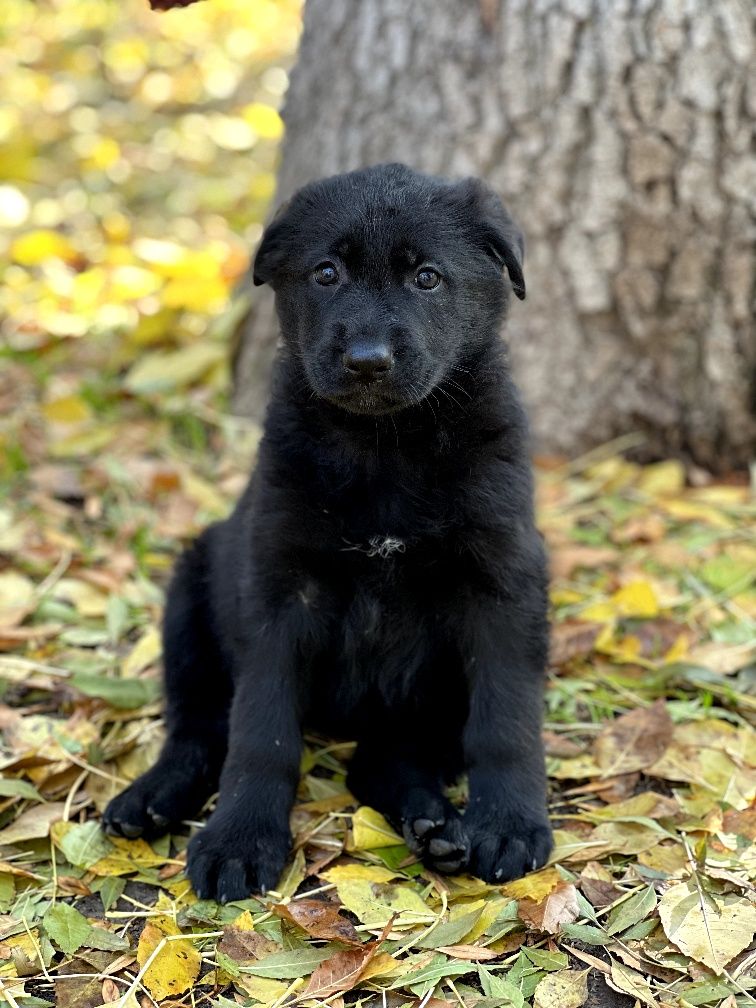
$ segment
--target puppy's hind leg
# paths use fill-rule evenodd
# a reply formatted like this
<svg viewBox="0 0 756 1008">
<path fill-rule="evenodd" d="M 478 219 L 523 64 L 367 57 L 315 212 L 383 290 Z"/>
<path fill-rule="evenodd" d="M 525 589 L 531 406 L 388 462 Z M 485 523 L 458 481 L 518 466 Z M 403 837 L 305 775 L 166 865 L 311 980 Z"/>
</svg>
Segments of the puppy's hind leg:
<svg viewBox="0 0 756 1008">
<path fill-rule="evenodd" d="M 166 833 L 171 827 L 197 813 L 216 788 L 227 746 L 228 716 L 232 692 L 231 676 L 224 667 L 210 624 L 206 561 L 207 538 L 210 528 L 180 559 L 168 594 L 163 629 L 166 706 L 166 739 L 158 761 L 151 769 L 110 802 L 103 816 L 103 826 L 108 834 L 132 838 L 138 836 L 153 837 Z"/>
<path fill-rule="evenodd" d="M 380 811 L 403 836 L 410 850 L 430 868 L 441 873 L 464 872 L 470 855 L 470 848 L 461 816 L 443 793 L 445 773 L 433 767 L 433 760 L 428 758 L 433 749 L 400 741 L 400 731 L 387 730 L 386 735 L 365 737 L 360 740 L 348 771 L 347 786 L 359 801 Z"/>
</svg>

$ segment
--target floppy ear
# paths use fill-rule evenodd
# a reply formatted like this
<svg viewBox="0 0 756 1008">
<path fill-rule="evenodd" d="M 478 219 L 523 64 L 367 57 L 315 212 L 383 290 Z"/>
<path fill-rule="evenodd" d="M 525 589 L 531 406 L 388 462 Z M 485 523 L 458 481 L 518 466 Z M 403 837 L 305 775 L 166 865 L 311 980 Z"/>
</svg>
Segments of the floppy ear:
<svg viewBox="0 0 756 1008">
<path fill-rule="evenodd" d="M 482 244 L 485 250 L 498 265 L 507 269 L 514 294 L 522 300 L 527 296 L 523 272 L 524 248 L 524 239 L 521 232 L 505 208 L 499 197 L 487 186 L 478 179 L 470 178 L 459 184 L 464 188 L 470 210 Z"/>
<path fill-rule="evenodd" d="M 291 199 L 278 208 L 272 220 L 264 232 L 262 239 L 255 256 L 253 267 L 253 283 L 257 286 L 262 285 L 271 281 L 282 264 L 286 255 L 286 239 L 290 224 L 289 213 L 291 205 Z"/>
</svg>

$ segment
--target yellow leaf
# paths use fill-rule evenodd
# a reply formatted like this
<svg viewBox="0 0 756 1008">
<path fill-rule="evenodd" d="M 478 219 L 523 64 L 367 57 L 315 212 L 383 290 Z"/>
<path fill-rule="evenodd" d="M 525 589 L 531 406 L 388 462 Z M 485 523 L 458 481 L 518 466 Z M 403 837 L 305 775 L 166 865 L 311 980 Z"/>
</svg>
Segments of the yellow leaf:
<svg viewBox="0 0 756 1008">
<path fill-rule="evenodd" d="M 393 928 L 399 929 L 422 924 L 429 924 L 436 920 L 436 916 L 424 902 L 411 884 L 405 881 L 391 885 L 392 874 L 379 866 L 359 865 L 346 865 L 333 868 L 322 874 L 327 880 L 336 884 L 339 897 L 344 906 L 356 915 L 362 923 L 374 927 L 383 927 L 394 914 L 399 914 Z"/>
<path fill-rule="evenodd" d="M 64 236 L 55 231 L 44 229 L 40 229 L 26 233 L 18 238 L 11 244 L 10 253 L 10 258 L 22 265 L 29 266 L 37 265 L 53 258 L 61 259 L 65 261 L 72 261 L 78 258 L 76 250 Z"/>
<path fill-rule="evenodd" d="M 152 996 L 158 1000 L 182 994 L 191 988 L 199 975 L 201 964 L 201 958 L 193 943 L 189 939 L 174 937 L 182 933 L 174 923 L 165 918 L 162 921 L 162 927 L 151 921 L 146 924 L 140 936 L 137 951 L 137 961 L 142 968 L 155 950 L 165 939 L 165 943 L 144 974 L 143 983 Z"/>
<path fill-rule="evenodd" d="M 18 625 L 32 609 L 34 604 L 34 586 L 32 581 L 25 576 L 14 571 L 10 570 L 0 574 L 0 627 L 10 627 Z"/>
<path fill-rule="evenodd" d="M 348 849 L 357 850 L 367 850 L 402 844 L 402 839 L 392 828 L 381 814 L 368 806 L 362 806 L 356 810 L 352 818 L 352 842 Z"/>
<path fill-rule="evenodd" d="M 157 661 L 162 652 L 162 646 L 160 633 L 156 627 L 150 627 L 140 638 L 129 654 L 124 660 L 121 667 L 122 674 L 127 677 L 132 677 Z"/>
<path fill-rule="evenodd" d="M 119 876 L 132 873 L 137 870 L 157 867 L 163 865 L 167 859 L 163 856 L 156 854 L 146 841 L 142 839 L 127 840 L 119 837 L 110 837 L 110 842 L 115 849 L 114 853 L 106 855 L 87 868 L 97 876 Z"/>
<path fill-rule="evenodd" d="M 283 134 L 283 122 L 278 112 L 270 106 L 255 101 L 242 109 L 242 115 L 246 121 L 260 137 L 267 139 L 277 139 Z"/>
<path fill-rule="evenodd" d="M 329 882 L 338 885 L 345 882 L 356 881 L 367 881 L 377 883 L 386 883 L 396 878 L 396 873 L 377 865 L 359 864 L 351 864 L 347 865 L 337 865 L 320 874 Z"/>
<path fill-rule="evenodd" d="M 678 494 L 685 488 L 685 468 L 679 460 L 669 460 L 645 466 L 642 470 L 637 481 L 638 489 L 654 497 Z"/>
<path fill-rule="evenodd" d="M 663 501 L 660 506 L 674 518 L 680 521 L 701 521 L 718 528 L 728 529 L 733 527 L 733 523 L 719 510 L 712 506 L 689 500 L 673 499 Z"/>
<path fill-rule="evenodd" d="M 90 420 L 92 415 L 89 407 L 83 399 L 76 395 L 69 395 L 49 401 L 41 408 L 46 419 L 54 423 L 65 424 L 79 424 Z"/>
<path fill-rule="evenodd" d="M 612 623 L 617 615 L 616 608 L 610 602 L 600 601 L 591 604 L 579 612 L 575 617 L 581 621 L 588 622 L 608 623 Z"/>
<path fill-rule="evenodd" d="M 728 963 L 751 943 L 756 929 L 756 906 L 748 898 L 733 894 L 722 895 L 699 891 L 693 879 L 673 886 L 664 893 L 659 903 L 659 913 L 665 934 L 685 954 L 709 967 L 719 976 L 723 973 Z"/>
<path fill-rule="evenodd" d="M 534 1008 L 581 1008 L 588 996 L 587 979 L 588 969 L 580 971 L 566 969 L 547 974 L 537 985 L 534 992 Z"/>
<path fill-rule="evenodd" d="M 626 617 L 649 618 L 657 616 L 659 612 L 659 607 L 656 595 L 653 588 L 647 581 L 632 581 L 614 593 L 611 600 L 619 614 Z"/>
<path fill-rule="evenodd" d="M 107 597 L 95 588 L 87 583 L 73 578 L 61 578 L 54 587 L 53 593 L 56 598 L 62 599 L 72 604 L 80 615 L 88 617 L 95 617 L 105 615 L 107 608 Z"/>
<path fill-rule="evenodd" d="M 562 877 L 556 868 L 548 867 L 502 886 L 501 892 L 507 897 L 511 899 L 529 898 L 537 902 L 542 901 L 558 885 L 562 882 Z"/>
<path fill-rule="evenodd" d="M 151 271 L 135 265 L 124 264 L 116 267 L 111 274 L 112 296 L 118 300 L 132 300 L 141 298 L 154 293 L 162 287 L 163 279 Z"/>
<path fill-rule="evenodd" d="M 247 994 L 262 1005 L 268 1006 L 281 1002 L 289 987 L 291 982 L 243 974 L 234 978 L 234 985 L 239 987 Z"/>
<path fill-rule="evenodd" d="M 220 308 L 228 295 L 228 283 L 218 276 L 204 277 L 185 276 L 173 278 L 167 283 L 163 292 L 163 301 L 166 306 L 172 308 L 181 308 L 193 311 L 203 312 Z"/>
</svg>

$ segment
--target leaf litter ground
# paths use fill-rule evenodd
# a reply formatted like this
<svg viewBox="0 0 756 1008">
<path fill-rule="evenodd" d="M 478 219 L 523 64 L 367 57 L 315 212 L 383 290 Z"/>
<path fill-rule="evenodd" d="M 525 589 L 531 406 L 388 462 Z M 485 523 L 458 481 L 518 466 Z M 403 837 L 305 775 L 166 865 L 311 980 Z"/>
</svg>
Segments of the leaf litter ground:
<svg viewBox="0 0 756 1008">
<path fill-rule="evenodd" d="M 565 1008 L 593 1005 L 753 1005 L 756 848 L 754 693 L 756 599 L 753 495 L 744 482 L 686 484 L 684 469 L 674 460 L 642 468 L 626 460 L 622 442 L 575 461 L 540 460 L 539 517 L 552 557 L 553 638 L 545 730 L 557 848 L 547 868 L 507 886 L 489 887 L 470 877 L 440 878 L 421 867 L 378 813 L 355 804 L 343 785 L 350 744 L 309 738 L 293 825 L 296 849 L 275 894 L 226 906 L 196 900 L 182 873 L 190 822 L 180 834 L 152 843 L 105 838 L 97 823 L 108 797 L 149 765 L 161 744 L 159 622 L 166 580 L 180 544 L 227 509 L 244 483 L 260 431 L 225 412 L 227 339 L 244 301 L 224 310 L 269 199 L 280 123 L 275 110 L 285 64 L 296 42 L 297 4 L 218 1 L 159 18 L 137 4 L 125 9 L 77 0 L 41 15 L 33 4 L 12 0 L 0 57 L 29 101 L 0 111 L 0 125 L 14 153 L 0 185 L 1 255 L 7 278 L 0 374 L 0 723 L 3 739 L 0 791 L 0 1002 L 11 1006 L 282 1005 L 341 1004 Z"/>
</svg>

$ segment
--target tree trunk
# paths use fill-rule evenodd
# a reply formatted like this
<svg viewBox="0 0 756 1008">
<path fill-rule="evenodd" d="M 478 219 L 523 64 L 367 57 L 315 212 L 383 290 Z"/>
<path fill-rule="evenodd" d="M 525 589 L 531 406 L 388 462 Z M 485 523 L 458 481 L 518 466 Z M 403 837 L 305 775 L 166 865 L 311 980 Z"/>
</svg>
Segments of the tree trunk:
<svg viewBox="0 0 756 1008">
<path fill-rule="evenodd" d="M 752 322 L 756 220 L 756 162 L 751 144 L 756 102 L 754 27 L 748 2 L 734 0 L 461 0 L 407 3 L 403 0 L 307 0 L 300 56 L 292 75 L 284 116 L 287 128 L 279 177 L 278 202 L 311 178 L 391 159 L 443 175 L 480 174 L 497 189 L 526 234 L 527 302 L 515 305 L 506 330 L 513 366 L 529 407 L 535 444 L 540 451 L 575 454 L 628 431 L 644 434 L 646 456 L 681 455 L 713 469 L 748 463 L 755 441 L 756 342 Z M 269 292 L 262 290 L 256 298 L 236 355 L 236 408 L 259 416 L 276 338 Z"/>
</svg>

